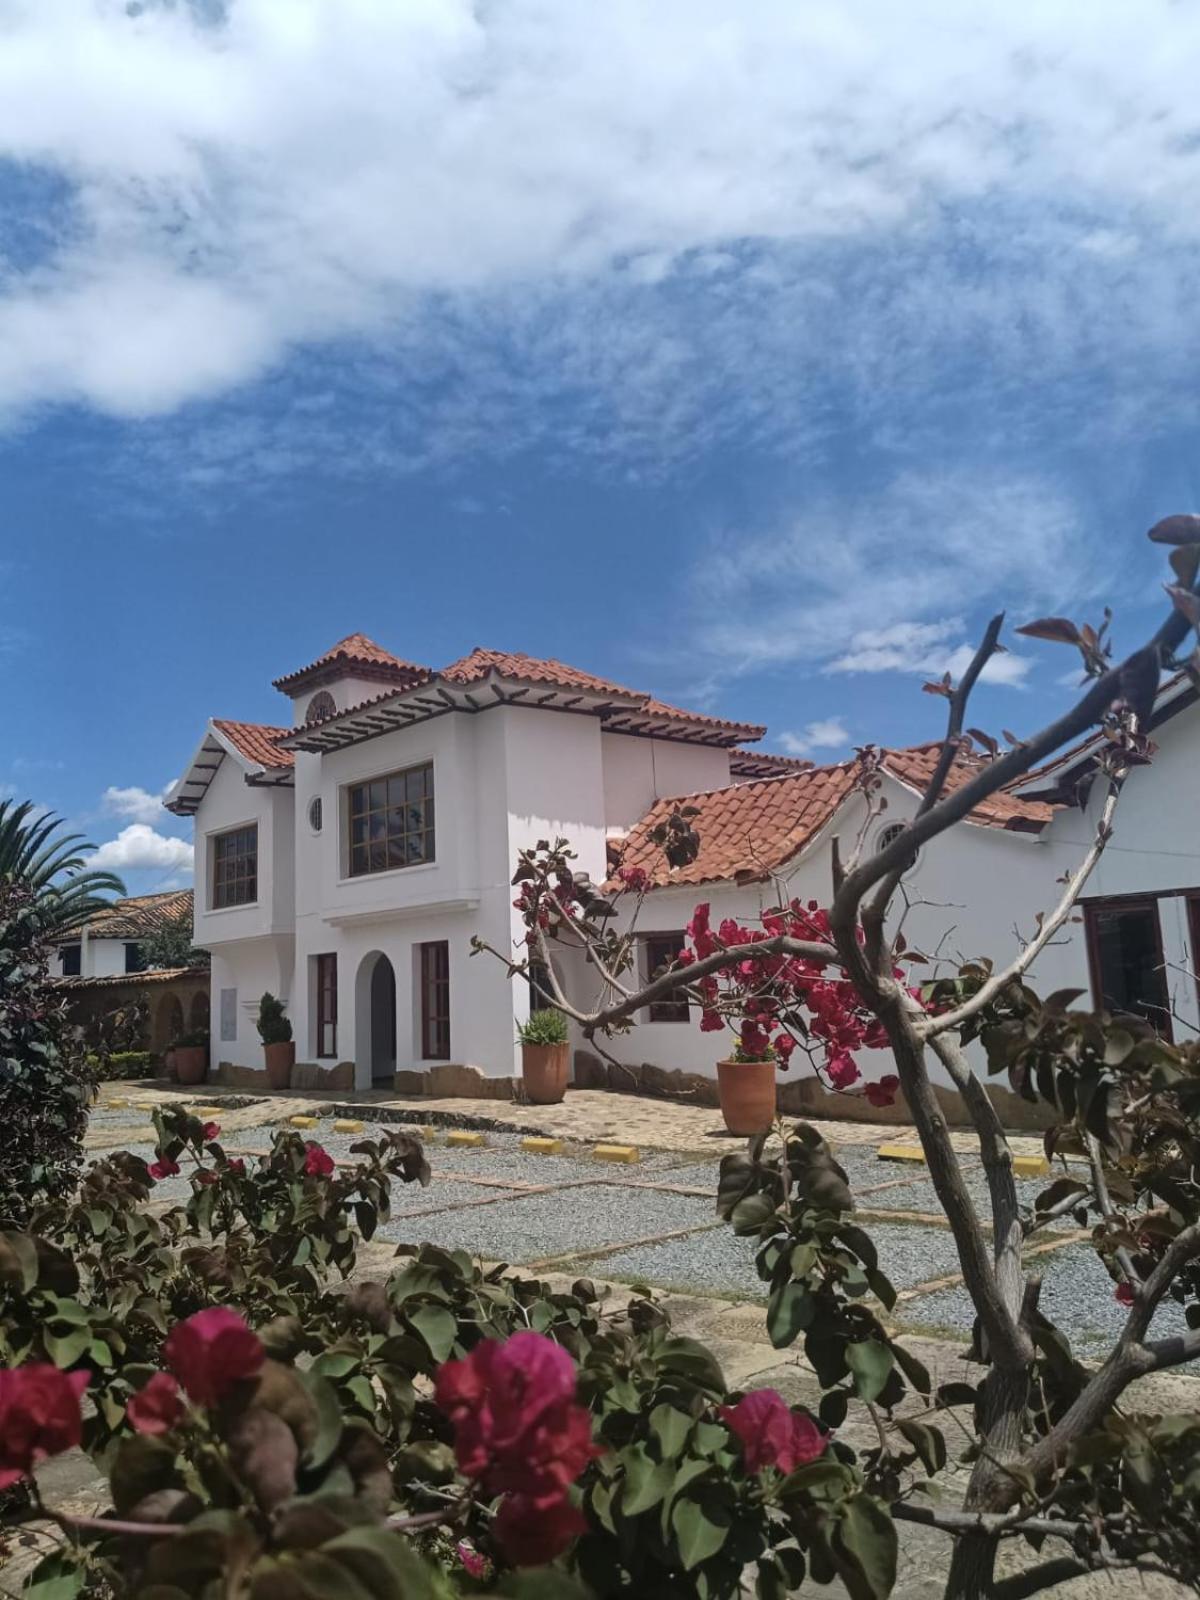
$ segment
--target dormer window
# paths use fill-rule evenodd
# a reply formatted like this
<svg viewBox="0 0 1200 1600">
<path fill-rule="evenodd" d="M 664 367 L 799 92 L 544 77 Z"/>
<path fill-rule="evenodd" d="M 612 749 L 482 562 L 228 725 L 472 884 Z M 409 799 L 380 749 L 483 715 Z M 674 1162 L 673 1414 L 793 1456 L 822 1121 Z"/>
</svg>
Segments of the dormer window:
<svg viewBox="0 0 1200 1600">
<path fill-rule="evenodd" d="M 308 723 L 323 719 L 336 713 L 337 707 L 332 695 L 326 690 L 321 690 L 315 694 L 309 702 L 305 714 L 305 722 Z"/>
</svg>

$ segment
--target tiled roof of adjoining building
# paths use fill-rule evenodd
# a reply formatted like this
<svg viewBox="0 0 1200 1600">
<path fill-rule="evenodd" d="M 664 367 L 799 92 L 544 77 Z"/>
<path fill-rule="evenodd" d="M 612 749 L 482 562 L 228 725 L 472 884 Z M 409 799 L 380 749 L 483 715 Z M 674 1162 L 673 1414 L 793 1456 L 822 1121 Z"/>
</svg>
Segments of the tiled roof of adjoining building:
<svg viewBox="0 0 1200 1600">
<path fill-rule="evenodd" d="M 234 721 L 227 719 L 213 719 L 213 727 L 218 730 L 249 760 L 266 768 L 294 767 L 294 756 L 292 751 L 279 747 L 277 741 L 293 731 L 289 728 Z"/>
<path fill-rule="evenodd" d="M 145 937 L 186 917 L 190 919 L 193 909 L 193 892 L 190 888 L 125 898 L 115 901 L 93 915 L 86 924 L 88 939 L 113 939 L 132 940 Z M 76 927 L 59 942 L 72 943 L 79 941 L 82 930 Z"/>
<path fill-rule="evenodd" d="M 208 984 L 210 977 L 209 969 L 184 967 L 93 977 L 85 977 L 77 975 L 52 977 L 46 980 L 48 986 L 75 990 L 82 989 L 126 987 L 140 987 L 147 984 L 154 985 L 182 980 L 192 980 Z"/>
<path fill-rule="evenodd" d="M 643 866 L 655 887 L 727 881 L 761 881 L 782 868 L 831 821 L 857 784 L 860 768 L 856 760 L 735 784 L 727 788 L 661 800 L 631 829 L 621 846 L 621 866 Z M 1054 815 L 1054 807 L 998 792 L 969 815 L 969 822 L 1006 829 L 1037 832 Z M 697 809 L 691 823 L 701 841 L 695 861 L 673 870 L 649 835 L 676 810 L 685 806 Z M 882 751 L 882 767 L 899 782 L 921 792 L 931 775 L 940 745 Z M 947 781 L 947 790 L 957 789 L 979 770 L 983 759 L 966 752 L 957 759 Z"/>
<path fill-rule="evenodd" d="M 769 752 L 758 752 L 735 749 L 730 751 L 730 770 L 734 777 L 743 779 L 768 777 L 790 773 L 797 773 L 811 770 L 815 764 L 812 760 L 781 755 Z"/>
</svg>

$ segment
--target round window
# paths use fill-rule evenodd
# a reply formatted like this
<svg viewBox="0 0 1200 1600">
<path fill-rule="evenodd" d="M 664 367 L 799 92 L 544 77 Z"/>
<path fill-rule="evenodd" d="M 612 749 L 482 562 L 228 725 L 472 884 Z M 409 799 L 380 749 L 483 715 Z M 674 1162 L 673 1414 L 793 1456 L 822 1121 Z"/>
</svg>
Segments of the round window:
<svg viewBox="0 0 1200 1600">
<path fill-rule="evenodd" d="M 322 826 L 322 801 L 319 796 L 312 799 L 308 809 L 308 816 L 310 827 L 314 833 L 320 833 Z"/>
<path fill-rule="evenodd" d="M 901 822 L 893 822 L 883 827 L 876 836 L 875 847 L 875 853 L 881 853 L 903 834 L 907 825 Z M 917 864 L 919 852 L 913 851 L 903 865 L 903 871 L 909 871 Z"/>
</svg>

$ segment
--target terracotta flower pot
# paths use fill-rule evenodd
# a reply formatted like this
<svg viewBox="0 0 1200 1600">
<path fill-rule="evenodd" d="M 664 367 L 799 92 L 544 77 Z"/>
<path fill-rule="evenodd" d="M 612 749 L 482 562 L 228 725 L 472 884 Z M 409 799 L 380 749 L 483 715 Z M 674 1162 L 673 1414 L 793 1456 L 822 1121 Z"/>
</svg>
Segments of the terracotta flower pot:
<svg viewBox="0 0 1200 1600">
<path fill-rule="evenodd" d="M 164 1055 L 161 1076 L 170 1079 L 177 1080 L 177 1073 L 175 1057 L 175 1049 L 167 1049 Z"/>
<path fill-rule="evenodd" d="M 291 1074 L 295 1059 L 295 1040 L 264 1045 L 264 1051 L 267 1083 L 268 1089 L 281 1090 L 289 1087 Z"/>
<path fill-rule="evenodd" d="M 204 1082 L 208 1064 L 208 1046 L 199 1046 L 176 1046 L 174 1053 L 174 1060 L 176 1076 L 178 1083 L 192 1085 Z"/>
<path fill-rule="evenodd" d="M 522 1044 L 522 1075 L 526 1100 L 533 1104 L 553 1104 L 561 1102 L 564 1098 L 567 1086 L 569 1059 L 569 1044 L 565 1042 L 551 1045 Z"/>
<path fill-rule="evenodd" d="M 717 1063 L 719 1098 L 723 1117 L 730 1134 L 750 1136 L 770 1130 L 776 1111 L 776 1070 L 774 1061 L 756 1062 L 741 1062 L 722 1060 Z"/>
</svg>

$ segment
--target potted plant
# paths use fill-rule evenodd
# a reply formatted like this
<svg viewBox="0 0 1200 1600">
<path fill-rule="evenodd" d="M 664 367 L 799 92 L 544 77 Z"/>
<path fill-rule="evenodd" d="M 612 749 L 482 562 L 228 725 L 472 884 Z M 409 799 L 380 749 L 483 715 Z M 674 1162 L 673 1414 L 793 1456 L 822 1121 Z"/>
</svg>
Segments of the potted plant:
<svg viewBox="0 0 1200 1600">
<path fill-rule="evenodd" d="M 168 1055 L 173 1061 L 176 1078 L 179 1083 L 192 1085 L 204 1082 L 207 1073 L 209 1049 L 209 1035 L 207 1029 L 197 1029 L 180 1035 L 175 1039 Z"/>
<path fill-rule="evenodd" d="M 717 1063 L 719 1103 L 726 1126 L 731 1134 L 750 1136 L 768 1131 L 774 1122 L 776 1111 L 776 1052 L 769 1040 L 763 1035 L 749 1048 L 743 1036 L 739 1037 L 731 1056 Z"/>
<path fill-rule="evenodd" d="M 257 1028 L 263 1044 L 268 1088 L 275 1090 L 287 1089 L 296 1056 L 292 1025 L 286 1015 L 283 1002 L 267 992 L 261 996 L 257 1024 Z"/>
<path fill-rule="evenodd" d="M 522 1048 L 522 1076 L 526 1100 L 533 1104 L 554 1104 L 562 1101 L 566 1093 L 569 1061 L 568 1026 L 566 1017 L 556 1009 L 548 1008 L 531 1013 L 527 1021 L 518 1023 L 518 1038 Z"/>
</svg>

